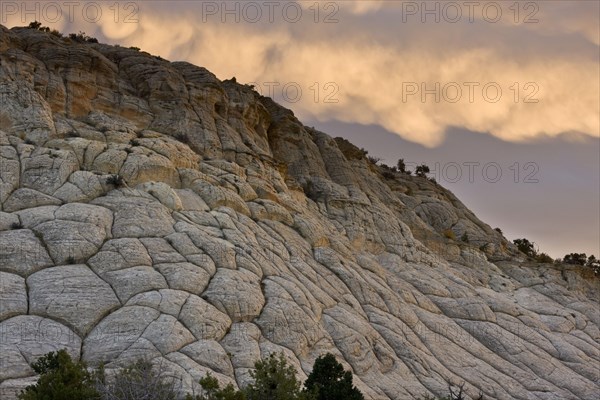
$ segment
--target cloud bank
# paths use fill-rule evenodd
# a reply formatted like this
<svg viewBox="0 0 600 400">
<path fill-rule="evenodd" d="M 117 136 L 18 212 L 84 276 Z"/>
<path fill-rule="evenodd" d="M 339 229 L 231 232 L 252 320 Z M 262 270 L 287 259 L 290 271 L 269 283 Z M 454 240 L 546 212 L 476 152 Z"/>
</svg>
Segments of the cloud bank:
<svg viewBox="0 0 600 400">
<path fill-rule="evenodd" d="M 61 21 L 55 24 L 59 29 L 75 31 L 82 30 L 121 45 L 138 47 L 171 60 L 184 60 L 206 67 L 222 79 L 234 76 L 241 82 L 253 83 L 262 94 L 274 97 L 303 118 L 322 121 L 335 120 L 349 123 L 376 124 L 409 140 L 431 147 L 440 144 L 448 127 L 457 127 L 489 134 L 507 141 L 524 141 L 540 136 L 555 136 L 570 132 L 598 137 L 600 133 L 599 111 L 600 107 L 598 2 L 520 2 L 517 7 L 511 2 L 452 2 L 326 2 L 137 2 L 136 22 L 124 21 L 125 10 L 116 18 L 108 3 L 102 3 L 104 17 L 91 23 L 76 13 L 72 23 Z"/>
</svg>

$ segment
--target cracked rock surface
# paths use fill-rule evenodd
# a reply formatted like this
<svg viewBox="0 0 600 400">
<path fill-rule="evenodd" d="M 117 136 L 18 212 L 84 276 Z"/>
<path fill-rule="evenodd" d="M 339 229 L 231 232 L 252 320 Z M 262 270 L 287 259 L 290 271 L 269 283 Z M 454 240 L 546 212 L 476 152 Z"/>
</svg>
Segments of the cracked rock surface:
<svg viewBox="0 0 600 400">
<path fill-rule="evenodd" d="M 235 81 L 220 81 L 206 69 L 181 62 L 171 63 L 131 49 L 98 44 L 78 44 L 30 29 L 0 29 L 0 399 L 11 399 L 36 377 L 28 364 L 49 351 L 66 348 L 73 357 L 94 365 L 105 362 L 110 370 L 142 356 L 152 358 L 181 379 L 184 392 L 199 391 L 198 379 L 210 371 L 222 384 L 246 385 L 256 359 L 282 351 L 304 380 L 317 356 L 330 351 L 353 373 L 356 384 L 368 399 L 407 399 L 446 394 L 446 381 L 466 382 L 467 393 L 494 399 L 593 399 L 600 393 L 600 322 L 598 281 L 573 267 L 528 264 L 503 236 L 481 221 L 447 190 L 425 179 L 401 174 L 386 178 L 351 144 L 302 125 L 289 111 Z M 467 232 L 469 243 L 446 238 L 448 229 L 458 238 Z"/>
</svg>

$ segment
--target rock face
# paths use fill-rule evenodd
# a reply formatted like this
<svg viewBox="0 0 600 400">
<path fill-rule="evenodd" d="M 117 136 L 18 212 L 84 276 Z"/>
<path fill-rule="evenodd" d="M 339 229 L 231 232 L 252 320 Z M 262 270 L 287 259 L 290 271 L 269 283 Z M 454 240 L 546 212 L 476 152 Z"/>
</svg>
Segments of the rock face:
<svg viewBox="0 0 600 400">
<path fill-rule="evenodd" d="M 446 394 L 447 382 L 465 382 L 470 397 L 481 391 L 492 399 L 593 399 L 600 390 L 599 282 L 572 268 L 526 264 L 511 244 L 462 205 L 451 193 L 427 179 L 400 174 L 383 176 L 381 169 L 369 163 L 354 145 L 302 125 L 291 112 L 233 80 L 221 82 L 206 69 L 181 62 L 171 63 L 131 49 L 98 44 L 78 44 L 33 29 L 0 29 L 0 398 L 10 399 L 34 378 L 29 363 L 46 352 L 63 348 L 92 365 L 105 361 L 111 369 L 143 356 L 157 359 L 170 372 L 182 377 L 182 391 L 199 390 L 197 380 L 209 371 L 223 383 L 246 384 L 256 359 L 282 350 L 304 378 L 319 355 L 331 351 L 354 374 L 356 383 L 368 399 L 407 399 Z M 469 243 L 450 239 L 449 229 L 457 239 L 467 232 Z"/>
</svg>

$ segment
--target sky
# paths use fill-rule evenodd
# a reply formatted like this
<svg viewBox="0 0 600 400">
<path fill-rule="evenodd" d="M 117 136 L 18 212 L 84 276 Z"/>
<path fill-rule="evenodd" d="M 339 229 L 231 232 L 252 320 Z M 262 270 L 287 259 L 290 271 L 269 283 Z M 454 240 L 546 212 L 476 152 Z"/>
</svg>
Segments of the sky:
<svg viewBox="0 0 600 400">
<path fill-rule="evenodd" d="M 457 195 L 474 212 L 493 227 L 500 227 L 509 239 L 526 237 L 555 258 L 571 252 L 600 254 L 600 2 L 596 1 L 320 1 L 260 1 L 22 2 L 0 1 L 0 23 L 9 27 L 24 25 L 35 19 L 62 32 L 83 31 L 107 43 L 135 46 L 171 61 L 184 60 L 207 68 L 223 80 L 235 76 L 238 82 L 254 84 L 259 93 L 270 96 L 292 110 L 306 124 L 333 135 L 345 137 L 392 165 L 401 157 L 411 165 L 428 163 L 438 181 Z"/>
</svg>

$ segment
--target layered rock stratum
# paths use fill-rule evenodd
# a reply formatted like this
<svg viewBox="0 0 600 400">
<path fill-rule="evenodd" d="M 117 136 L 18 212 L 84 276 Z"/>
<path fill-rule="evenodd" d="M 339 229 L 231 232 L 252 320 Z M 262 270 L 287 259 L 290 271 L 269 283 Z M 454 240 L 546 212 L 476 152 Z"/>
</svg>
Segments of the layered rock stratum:
<svg viewBox="0 0 600 400">
<path fill-rule="evenodd" d="M 502 235 L 481 221 L 448 191 L 428 179 L 400 174 L 385 174 L 350 143 L 303 125 L 293 113 L 234 80 L 221 81 L 206 69 L 183 62 L 169 62 L 134 49 L 98 44 L 82 44 L 32 29 L 0 27 L 0 398 L 12 399 L 19 390 L 36 379 L 29 363 L 47 352 L 63 348 L 93 366 L 104 362 L 109 370 L 147 356 L 180 379 L 184 391 L 200 390 L 197 381 L 209 371 L 223 383 L 244 386 L 255 361 L 272 352 L 283 352 L 304 380 L 317 356 L 330 351 L 354 374 L 355 383 L 368 399 L 408 399 L 447 394 L 447 382 L 464 383 L 470 397 L 481 391 L 489 399 L 596 399 L 600 391 L 599 281 L 572 267 L 528 263 Z M 467 232 L 468 243 L 457 239 Z"/>
</svg>

